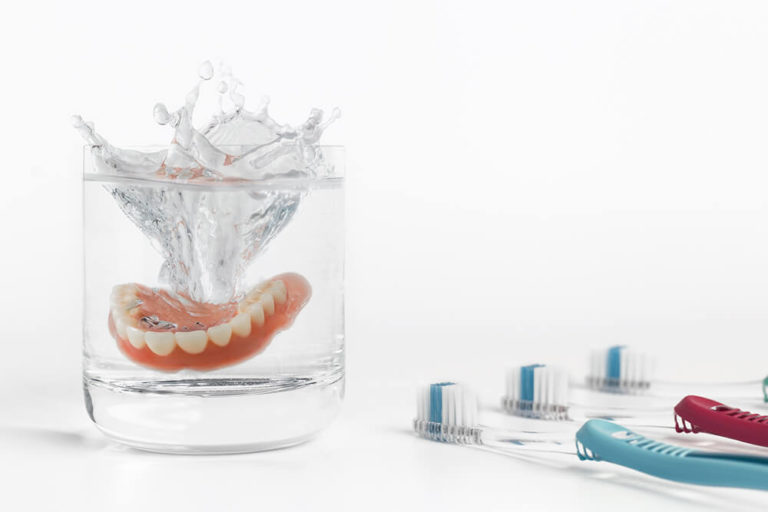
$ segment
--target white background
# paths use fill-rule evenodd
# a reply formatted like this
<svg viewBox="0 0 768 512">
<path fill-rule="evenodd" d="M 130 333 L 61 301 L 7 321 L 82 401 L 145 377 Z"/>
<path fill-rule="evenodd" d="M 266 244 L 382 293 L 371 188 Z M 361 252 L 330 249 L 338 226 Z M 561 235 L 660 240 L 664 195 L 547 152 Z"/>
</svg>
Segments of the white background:
<svg viewBox="0 0 768 512">
<path fill-rule="evenodd" d="M 0 393 L 1 503 L 31 503 L 105 510 L 165 505 L 167 509 L 296 507 L 489 509 L 528 506 L 608 510 L 715 503 L 725 494 L 663 484 L 634 474 L 602 480 L 582 464 L 566 470 L 423 442 L 408 435 L 415 384 L 436 379 L 462 379 L 496 396 L 505 366 L 540 361 L 564 364 L 581 374 L 589 347 L 623 342 L 659 355 L 661 376 L 670 379 L 758 379 L 768 372 L 768 208 L 766 204 L 768 119 L 768 5 L 763 2 L 566 0 L 530 2 L 121 2 L 16 3 L 0 16 L 2 78 L 0 99 L 3 181 L 0 190 L 0 308 L 4 335 L 0 339 Z M 243 90 L 252 100 L 269 93 L 275 118 L 299 123 L 311 107 L 342 107 L 344 114 L 323 141 L 347 146 L 348 191 L 347 268 L 348 399 L 342 418 L 316 442 L 291 450 L 237 457 L 185 458 L 141 454 L 106 442 L 88 422 L 79 396 L 81 264 L 80 140 L 69 124 L 69 115 L 80 112 L 116 145 L 164 143 L 170 134 L 152 121 L 151 108 L 159 100 L 176 107 L 195 79 L 197 65 L 206 58 L 226 60 L 245 84 Z M 761 494 L 732 493 L 746 503 L 768 502 Z"/>
</svg>

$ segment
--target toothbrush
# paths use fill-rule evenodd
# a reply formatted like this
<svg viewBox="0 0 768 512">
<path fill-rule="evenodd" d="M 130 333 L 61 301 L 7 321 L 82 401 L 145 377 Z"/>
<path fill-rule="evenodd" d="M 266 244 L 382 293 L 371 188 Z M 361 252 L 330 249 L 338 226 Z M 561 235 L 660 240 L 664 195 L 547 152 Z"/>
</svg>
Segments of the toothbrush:
<svg viewBox="0 0 768 512">
<path fill-rule="evenodd" d="M 641 393 L 650 388 L 652 375 L 655 369 L 655 361 L 649 355 L 624 346 L 617 345 L 606 349 L 593 350 L 590 355 L 590 372 L 587 376 L 586 381 L 587 387 L 595 390 L 614 393 L 629 394 Z"/>
<path fill-rule="evenodd" d="M 762 380 L 763 400 L 764 402 L 768 403 L 768 376 L 767 376 Z"/>
<path fill-rule="evenodd" d="M 628 403 L 626 396 L 617 404 L 610 405 L 600 396 L 601 405 L 583 405 L 569 402 L 570 385 L 567 372 L 561 368 L 539 364 L 534 364 L 515 368 L 508 371 L 506 378 L 506 393 L 502 400 L 502 406 L 507 413 L 529 418 L 548 420 L 567 421 L 574 419 L 585 420 L 594 417 L 612 419 L 619 417 L 630 418 L 638 416 L 636 403 Z M 667 408 L 658 410 L 665 413 Z M 647 400 L 640 396 L 637 400 Z M 645 412 L 648 408 L 641 408 Z"/>
<path fill-rule="evenodd" d="M 432 440 L 462 444 L 471 444 L 499 448 L 507 448 L 511 444 L 521 447 L 528 446 L 532 443 L 549 442 L 560 444 L 561 434 L 554 438 L 538 433 L 520 435 L 483 426 L 478 423 L 478 398 L 473 392 L 461 385 L 451 382 L 442 382 L 433 384 L 421 390 L 418 396 L 417 416 L 414 422 L 414 430 L 421 436 Z"/>
<path fill-rule="evenodd" d="M 674 408 L 674 414 L 675 428 L 677 432 L 692 433 L 704 432 L 758 446 L 768 447 L 768 415 L 762 415 L 739 409 L 701 396 L 689 395 L 682 399 Z"/>
<path fill-rule="evenodd" d="M 507 374 L 506 396 L 502 400 L 504 410 L 508 413 L 536 420 L 556 420 L 560 422 L 596 418 L 613 420 L 621 417 L 624 424 L 629 426 L 689 433 L 705 432 L 727 439 L 768 447 L 768 415 L 762 415 L 727 406 L 719 402 L 694 395 L 687 396 L 674 407 L 674 426 L 667 424 L 672 403 L 660 410 L 660 415 L 656 409 L 638 408 L 636 403 L 613 408 L 580 406 L 568 403 L 568 378 L 566 372 L 559 368 L 536 364 L 512 369 Z M 725 448 L 735 451 L 743 451 L 742 446 L 725 444 Z M 528 428 L 539 431 L 549 428 L 540 424 Z M 623 397 L 624 402 L 631 401 L 639 397 Z M 710 444 L 713 440 L 701 440 Z M 682 444 L 691 444 L 686 440 Z"/>
<path fill-rule="evenodd" d="M 483 427 L 477 423 L 477 400 L 474 394 L 458 384 L 444 382 L 431 385 L 419 393 L 414 429 L 418 435 L 431 440 L 462 445 L 470 445 L 494 451 L 509 453 L 532 451 L 577 455 L 580 460 L 602 460 L 665 479 L 686 483 L 768 490 L 768 458 L 733 454 L 704 452 L 658 442 L 635 433 L 617 424 L 603 420 L 588 420 L 576 434 L 576 450 L 568 449 L 551 438 L 539 438 L 539 445 L 550 449 L 531 448 L 529 442 L 536 442 L 536 438 L 520 439 L 513 433 Z"/>
<path fill-rule="evenodd" d="M 604 420 L 588 420 L 576 434 L 576 446 L 579 459 L 586 460 L 604 461 L 624 466 L 660 478 L 686 483 L 711 486 L 768 490 L 768 457 L 696 450 L 659 442 L 633 432 L 617 424 Z"/>
<path fill-rule="evenodd" d="M 590 389 L 610 394 L 635 395 L 649 394 L 648 391 L 653 389 L 649 395 L 658 398 L 677 398 L 687 390 L 694 388 L 700 392 L 704 391 L 708 394 L 726 395 L 731 398 L 759 397 L 761 381 L 757 380 L 744 382 L 709 382 L 705 383 L 685 382 L 666 382 L 653 379 L 656 364 L 654 358 L 645 353 L 623 345 L 617 345 L 604 349 L 593 350 L 590 355 L 590 370 L 586 380 L 586 385 Z"/>
</svg>

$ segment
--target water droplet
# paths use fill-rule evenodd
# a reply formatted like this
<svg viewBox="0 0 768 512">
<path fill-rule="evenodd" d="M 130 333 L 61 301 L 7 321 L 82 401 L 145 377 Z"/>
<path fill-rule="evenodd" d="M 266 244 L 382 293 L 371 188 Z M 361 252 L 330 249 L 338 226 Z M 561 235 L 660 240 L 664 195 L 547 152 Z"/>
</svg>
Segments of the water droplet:
<svg viewBox="0 0 768 512">
<path fill-rule="evenodd" d="M 163 103 L 157 103 L 154 107 L 153 111 L 153 115 L 154 119 L 157 123 L 161 125 L 165 125 L 169 122 L 171 117 L 166 107 Z"/>
<path fill-rule="evenodd" d="M 340 118 L 342 113 L 340 108 L 339 107 L 335 107 L 332 111 L 330 117 L 330 119 L 335 120 Z"/>
<path fill-rule="evenodd" d="M 204 80 L 209 80 L 214 76 L 214 71 L 212 63 L 208 59 L 200 65 L 198 72 L 200 78 Z"/>
<path fill-rule="evenodd" d="M 95 168 L 107 176 L 122 175 L 181 182 L 192 181 L 207 185 L 232 177 L 257 180 L 275 177 L 309 177 L 329 175 L 332 170 L 323 159 L 322 152 L 314 147 L 327 124 L 319 110 L 313 110 L 308 121 L 295 127 L 279 123 L 267 113 L 268 98 L 264 97 L 260 109 L 250 113 L 244 105 L 245 99 L 238 89 L 241 84 L 226 68 L 205 62 L 198 69 L 199 77 L 183 105 L 170 110 L 161 102 L 153 107 L 153 120 L 174 129 L 173 138 L 167 149 L 145 153 L 112 146 L 94 131 L 92 125 L 79 116 L 72 116 L 71 122 L 89 145 Z M 231 210 L 222 206 L 222 194 L 208 194 L 193 188 L 178 194 L 157 193 L 161 189 L 117 183 L 108 187 L 122 209 L 152 242 L 162 249 L 164 258 L 159 278 L 169 284 L 172 291 L 198 301 L 228 304 L 240 293 L 244 271 L 290 221 L 303 196 L 295 190 L 258 192 Z M 219 110 L 202 130 L 195 129 L 192 120 L 200 88 L 205 92 L 218 96 Z M 150 314 L 141 323 L 155 330 L 172 329 L 173 324 Z M 201 81 L 215 78 L 209 89 Z M 207 236 L 215 230 L 219 238 Z M 216 243 L 217 250 L 212 251 L 210 243 Z M 189 325 L 188 331 L 202 326 Z M 329 117 L 338 115 L 332 111 Z"/>
<path fill-rule="evenodd" d="M 186 95 L 185 100 L 186 105 L 191 109 L 193 109 L 196 103 L 199 96 L 199 87 L 195 87 Z"/>
<path fill-rule="evenodd" d="M 262 96 L 258 105 L 254 112 L 262 116 L 267 117 L 267 110 L 271 99 L 267 96 Z"/>
</svg>

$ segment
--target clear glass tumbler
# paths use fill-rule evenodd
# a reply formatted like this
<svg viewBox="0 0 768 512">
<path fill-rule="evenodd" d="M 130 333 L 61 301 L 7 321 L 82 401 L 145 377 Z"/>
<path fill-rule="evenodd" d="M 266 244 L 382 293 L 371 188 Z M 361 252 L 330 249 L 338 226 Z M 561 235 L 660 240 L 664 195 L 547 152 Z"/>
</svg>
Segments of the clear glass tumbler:
<svg viewBox="0 0 768 512">
<path fill-rule="evenodd" d="M 84 171 L 84 237 L 85 269 L 83 370 L 85 402 L 90 419 L 109 437 L 135 447 L 152 451 L 191 453 L 234 453 L 279 448 L 308 440 L 329 424 L 339 410 L 344 392 L 344 311 L 343 307 L 344 209 L 343 147 L 321 147 L 333 173 L 319 178 L 289 177 L 221 183 L 185 183 L 96 173 L 86 152 Z M 203 303 L 167 290 L 168 268 L 156 239 L 152 243 L 142 230 L 160 220 L 125 211 L 136 206 L 135 199 L 148 198 L 191 210 L 199 224 L 182 226 L 175 234 L 205 241 L 204 247 L 190 243 L 188 251 L 193 261 L 227 253 L 221 224 L 264 216 L 281 220 L 281 229 L 270 230 L 269 222 L 248 227 L 269 244 L 241 272 L 240 287 L 232 301 Z M 215 272 L 199 282 L 204 286 L 218 277 Z M 232 267 L 222 260 L 216 269 Z"/>
</svg>

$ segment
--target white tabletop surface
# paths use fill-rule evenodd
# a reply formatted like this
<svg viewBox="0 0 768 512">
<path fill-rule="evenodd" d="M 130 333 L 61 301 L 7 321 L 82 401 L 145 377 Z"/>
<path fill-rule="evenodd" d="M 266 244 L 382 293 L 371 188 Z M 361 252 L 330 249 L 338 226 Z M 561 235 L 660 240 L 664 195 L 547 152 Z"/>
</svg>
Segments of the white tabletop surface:
<svg viewBox="0 0 768 512">
<path fill-rule="evenodd" d="M 445 1 L 354 1 L 207 2 L 140 0 L 118 4 L 87 0 L 14 3 L 12 15 L 0 16 L 3 71 L 0 99 L 3 174 L 0 204 L 0 510 L 168 511 L 229 510 L 635 510 L 767 509 L 768 494 L 675 485 L 601 463 L 570 461 L 563 467 L 420 440 L 409 432 L 417 383 L 446 379 L 466 381 L 494 400 L 506 366 L 537 362 L 560 363 L 582 376 L 589 348 L 624 343 L 658 355 L 663 378 L 689 380 L 745 380 L 765 377 L 768 330 L 768 157 L 767 3 L 762 1 L 651 0 Z M 161 144 L 170 139 L 169 129 L 152 121 L 152 106 L 160 100 L 175 110 L 194 83 L 197 65 L 206 58 L 231 64 L 251 107 L 263 93 L 272 96 L 270 110 L 281 122 L 300 123 L 310 108 L 340 106 L 345 113 L 322 140 L 347 146 L 347 283 L 348 395 L 341 417 L 316 440 L 292 449 L 228 457 L 161 456 L 124 448 L 105 439 L 86 417 L 80 390 L 82 255 L 81 140 L 68 123 L 70 114 L 81 113 L 116 145 Z"/>
<path fill-rule="evenodd" d="M 66 378 L 38 379 L 32 383 L 19 376 L 14 396 L 2 396 L 3 413 L 0 417 L 0 478 L 3 503 L 15 505 L 5 510 L 44 510 L 61 507 L 65 510 L 251 510 L 268 508 L 274 510 L 504 510 L 519 508 L 523 510 L 658 510 L 747 509 L 764 510 L 768 497 L 762 492 L 704 488 L 667 482 L 603 463 L 584 462 L 568 457 L 526 459 L 426 441 L 414 436 L 409 427 L 413 412 L 413 387 L 374 379 L 351 385 L 342 415 L 329 429 L 313 441 L 288 449 L 232 456 L 186 456 L 145 453 L 108 441 L 87 418 L 82 402 L 76 371 Z"/>
</svg>

